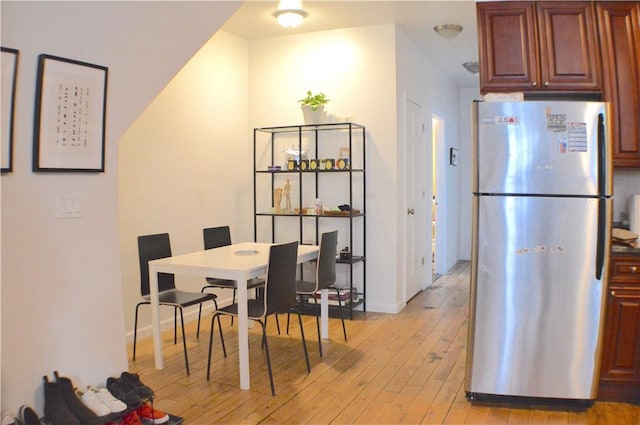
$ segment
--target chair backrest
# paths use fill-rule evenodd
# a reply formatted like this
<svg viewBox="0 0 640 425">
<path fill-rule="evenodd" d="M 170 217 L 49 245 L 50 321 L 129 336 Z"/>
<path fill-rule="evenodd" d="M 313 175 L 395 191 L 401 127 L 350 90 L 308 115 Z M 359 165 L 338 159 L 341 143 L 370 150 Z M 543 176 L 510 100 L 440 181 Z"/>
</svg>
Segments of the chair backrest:
<svg viewBox="0 0 640 425">
<path fill-rule="evenodd" d="M 148 235 L 138 237 L 138 247 L 140 267 L 141 296 L 149 295 L 150 291 L 149 286 L 149 267 L 148 262 L 152 260 L 170 257 L 172 256 L 169 235 L 168 233 Z M 175 288 L 175 279 L 173 274 L 160 273 L 158 276 L 158 288 L 159 292 Z"/>
<path fill-rule="evenodd" d="M 316 278 L 317 290 L 324 289 L 334 284 L 336 280 L 336 258 L 338 238 L 338 230 L 328 232 L 324 232 L 321 236 L 316 274 Z"/>
<path fill-rule="evenodd" d="M 218 227 L 207 228 L 203 229 L 204 245 L 205 250 L 210 249 L 231 245 L 231 241 L 230 230 L 229 226 L 222 226 Z"/>
<path fill-rule="evenodd" d="M 276 245 L 271 246 L 270 250 L 265 287 L 265 300 L 266 306 L 265 311 L 267 315 L 283 310 L 296 304 L 296 277 L 298 241 Z"/>
</svg>

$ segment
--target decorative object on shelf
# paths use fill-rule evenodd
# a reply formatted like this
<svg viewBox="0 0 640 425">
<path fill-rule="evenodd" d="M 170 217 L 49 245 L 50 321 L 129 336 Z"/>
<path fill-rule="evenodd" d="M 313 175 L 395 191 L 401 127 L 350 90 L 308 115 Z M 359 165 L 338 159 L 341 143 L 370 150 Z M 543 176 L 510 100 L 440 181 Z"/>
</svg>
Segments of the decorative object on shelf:
<svg viewBox="0 0 640 425">
<path fill-rule="evenodd" d="M 336 169 L 343 170 L 345 170 L 349 168 L 349 159 L 347 158 L 338 158 L 336 161 Z"/>
<path fill-rule="evenodd" d="M 305 124 L 318 124 L 323 123 L 325 116 L 324 105 L 326 105 L 329 101 L 325 94 L 321 92 L 315 95 L 311 91 L 307 91 L 307 96 L 297 101 L 301 104 L 301 109 L 303 113 Z"/>
<path fill-rule="evenodd" d="M 462 26 L 455 24 L 445 24 L 441 25 L 438 25 L 433 28 L 436 33 L 442 38 L 446 40 L 450 40 L 458 36 L 462 32 L 463 28 Z"/>
<path fill-rule="evenodd" d="M 287 179 L 283 190 L 283 194 L 285 198 L 285 212 L 289 214 L 292 210 L 290 194 L 291 192 L 291 184 L 289 179 Z"/>
<path fill-rule="evenodd" d="M 284 149 L 285 157 L 285 161 L 288 170 L 292 171 L 293 170 L 298 170 L 300 165 L 300 161 L 307 158 L 307 153 L 305 150 L 299 149 L 294 146 Z"/>
<path fill-rule="evenodd" d="M 450 156 L 449 161 L 450 159 L 450 165 L 455 166 L 459 165 L 458 164 L 457 148 L 450 148 Z"/>
<path fill-rule="evenodd" d="M 0 156 L 1 162 L 1 172 L 9 172 L 13 171 L 13 133 L 15 117 L 15 99 L 19 52 L 18 50 L 4 47 L 2 47 L 0 64 L 1 66 L 1 82 L 0 86 L 4 88 L 1 92 L 1 106 L 0 104 L 1 120 L 0 127 L 2 132 L 0 136 L 1 146 Z"/>
<path fill-rule="evenodd" d="M 307 171 L 309 168 L 309 160 L 301 160 L 300 163 L 300 170 L 305 171 Z"/>
<path fill-rule="evenodd" d="M 274 191 L 274 200 L 275 212 L 278 213 L 282 212 L 281 205 L 282 198 L 283 194 L 283 189 L 281 188 L 275 188 Z"/>
<path fill-rule="evenodd" d="M 335 160 L 333 159 L 325 159 L 325 170 L 333 170 L 335 167 Z"/>
<path fill-rule="evenodd" d="M 351 258 L 351 253 L 348 246 L 346 247 L 340 251 L 340 259 L 343 260 L 350 260 Z"/>
<path fill-rule="evenodd" d="M 281 171 L 281 166 L 279 165 L 272 165 L 268 166 L 268 171 L 272 172 L 276 172 Z"/>
<path fill-rule="evenodd" d="M 104 172 L 105 168 L 105 128 L 108 68 L 106 67 L 50 55 L 40 54 L 38 62 L 34 133 L 33 171 Z"/>
<path fill-rule="evenodd" d="M 273 15 L 281 26 L 288 28 L 293 28 L 298 26 L 304 19 L 307 15 L 307 12 L 303 10 L 301 0 L 280 0 L 277 10 L 273 14 Z"/>
<path fill-rule="evenodd" d="M 311 171 L 315 171 L 319 168 L 319 164 L 320 160 L 316 159 L 310 159 L 309 162 L 309 168 Z"/>
<path fill-rule="evenodd" d="M 315 214 L 319 215 L 323 214 L 323 204 L 321 199 L 315 199 Z"/>
</svg>

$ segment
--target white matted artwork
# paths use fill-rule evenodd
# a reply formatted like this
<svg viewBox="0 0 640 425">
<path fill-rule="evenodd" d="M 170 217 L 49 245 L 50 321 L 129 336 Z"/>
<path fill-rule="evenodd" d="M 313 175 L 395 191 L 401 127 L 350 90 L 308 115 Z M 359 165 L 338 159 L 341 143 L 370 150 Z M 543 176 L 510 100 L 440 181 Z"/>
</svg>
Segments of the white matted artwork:
<svg viewBox="0 0 640 425">
<path fill-rule="evenodd" d="M 56 171 L 103 172 L 105 168 L 105 123 L 108 68 L 101 66 L 64 58 L 43 54 L 39 56 L 38 67 L 34 137 L 33 171 Z"/>
<path fill-rule="evenodd" d="M 9 172 L 13 171 L 13 149 L 15 110 L 15 99 L 17 82 L 17 75 L 19 51 L 11 48 L 1 47 L 1 57 L 0 61 L 1 67 L 1 78 L 0 87 L 4 88 L 0 90 L 1 96 L 0 113 L 1 111 L 1 121 L 0 125 L 1 131 L 0 139 L 1 143 L 0 157 L 1 163 L 0 172 Z"/>
</svg>

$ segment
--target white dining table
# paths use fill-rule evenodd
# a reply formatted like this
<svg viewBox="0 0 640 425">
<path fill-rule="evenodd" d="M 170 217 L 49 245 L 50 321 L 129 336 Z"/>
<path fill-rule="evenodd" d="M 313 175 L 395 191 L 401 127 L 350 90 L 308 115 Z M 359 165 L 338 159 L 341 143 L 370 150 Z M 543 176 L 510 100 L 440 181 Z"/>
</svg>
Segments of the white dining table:
<svg viewBox="0 0 640 425">
<path fill-rule="evenodd" d="M 265 243 L 246 242 L 232 245 L 149 261 L 150 295 L 155 364 L 157 369 L 162 369 L 164 365 L 160 332 L 158 293 L 158 273 L 167 273 L 197 276 L 204 278 L 212 277 L 237 281 L 237 288 L 236 297 L 238 305 L 238 332 L 240 389 L 250 390 L 249 348 L 248 339 L 248 331 L 249 325 L 247 303 L 248 296 L 247 281 L 252 278 L 266 275 L 271 243 Z M 321 338 L 328 338 L 328 290 L 323 290 L 321 294 Z M 318 246 L 312 245 L 298 245 L 298 264 L 316 259 L 318 255 Z"/>
</svg>

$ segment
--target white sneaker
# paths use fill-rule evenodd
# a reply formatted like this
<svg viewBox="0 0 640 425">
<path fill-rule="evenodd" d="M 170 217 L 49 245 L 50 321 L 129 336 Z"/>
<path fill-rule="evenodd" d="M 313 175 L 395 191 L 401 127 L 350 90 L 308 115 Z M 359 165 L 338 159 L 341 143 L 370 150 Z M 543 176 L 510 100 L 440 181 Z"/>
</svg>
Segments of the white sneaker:
<svg viewBox="0 0 640 425">
<path fill-rule="evenodd" d="M 96 389 L 95 387 L 91 389 L 96 392 L 97 397 L 114 413 L 121 412 L 127 409 L 127 405 L 120 400 L 116 398 L 105 388 Z"/>
<path fill-rule="evenodd" d="M 98 416 L 104 416 L 112 413 L 111 408 L 101 400 L 98 396 L 96 391 L 90 388 L 86 388 L 88 389 L 83 393 L 77 390 L 77 394 L 85 405 L 90 409 Z"/>
</svg>

